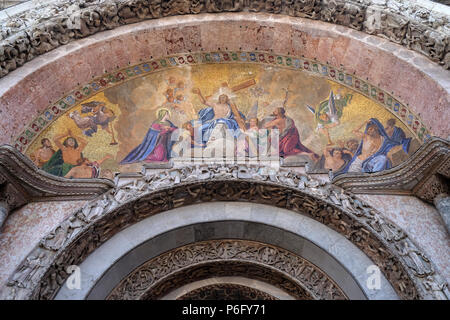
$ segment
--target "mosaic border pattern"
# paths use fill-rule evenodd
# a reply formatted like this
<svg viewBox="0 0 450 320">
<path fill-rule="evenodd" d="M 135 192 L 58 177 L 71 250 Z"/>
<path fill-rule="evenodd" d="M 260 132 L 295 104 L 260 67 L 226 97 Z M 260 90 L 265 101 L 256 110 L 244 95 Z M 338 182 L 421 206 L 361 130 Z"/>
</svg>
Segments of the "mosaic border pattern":
<svg viewBox="0 0 450 320">
<path fill-rule="evenodd" d="M 217 51 L 213 52 L 203 52 L 179 54 L 156 59 L 114 71 L 93 79 L 90 83 L 79 87 L 55 103 L 51 105 L 26 127 L 20 135 L 13 141 L 13 146 L 24 154 L 36 137 L 54 121 L 75 105 L 87 99 L 104 90 L 136 78 L 165 70 L 169 68 L 203 64 L 232 63 L 252 63 L 273 66 L 306 72 L 312 75 L 322 77 L 350 88 L 376 102 L 393 114 L 407 127 L 412 131 L 417 139 L 422 143 L 430 138 L 431 134 L 419 117 L 392 95 L 362 79 L 350 74 L 339 68 L 313 60 L 286 55 L 277 55 L 269 52 L 257 51 Z"/>
</svg>

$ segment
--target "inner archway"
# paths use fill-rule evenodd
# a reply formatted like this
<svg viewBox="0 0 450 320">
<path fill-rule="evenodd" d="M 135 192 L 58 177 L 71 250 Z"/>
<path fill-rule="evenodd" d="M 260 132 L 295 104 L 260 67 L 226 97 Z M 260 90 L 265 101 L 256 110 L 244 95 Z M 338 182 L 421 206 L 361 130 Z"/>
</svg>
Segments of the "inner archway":
<svg viewBox="0 0 450 320">
<path fill-rule="evenodd" d="M 288 295 L 297 299 L 398 299 L 388 281 L 383 276 L 381 290 L 371 290 L 367 287 L 368 269 L 373 263 L 356 247 L 338 233 L 311 219 L 286 210 L 258 204 L 214 202 L 173 209 L 148 218 L 121 231 L 88 256 L 80 266 L 83 290 L 70 290 L 63 285 L 55 299 L 154 299 L 161 298 L 182 287 L 199 281 L 216 277 L 246 277 L 277 287 Z"/>
</svg>

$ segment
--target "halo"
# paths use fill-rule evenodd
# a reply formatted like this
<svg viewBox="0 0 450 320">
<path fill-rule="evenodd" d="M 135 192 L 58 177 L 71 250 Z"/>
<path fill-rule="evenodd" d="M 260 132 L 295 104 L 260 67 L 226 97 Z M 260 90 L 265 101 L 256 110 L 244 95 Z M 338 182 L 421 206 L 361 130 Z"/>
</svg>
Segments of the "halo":
<svg viewBox="0 0 450 320">
<path fill-rule="evenodd" d="M 219 96 L 220 96 L 223 94 L 227 95 L 229 99 L 232 99 L 236 97 L 236 96 L 230 88 L 226 87 L 221 87 L 212 95 L 211 99 L 216 100 L 218 100 Z"/>
<path fill-rule="evenodd" d="M 161 111 L 166 111 L 168 114 L 170 118 L 171 114 L 171 113 L 169 109 L 164 107 L 161 107 L 157 109 L 155 114 L 156 118 L 157 119 L 158 119 L 158 115 L 160 112 Z"/>
</svg>

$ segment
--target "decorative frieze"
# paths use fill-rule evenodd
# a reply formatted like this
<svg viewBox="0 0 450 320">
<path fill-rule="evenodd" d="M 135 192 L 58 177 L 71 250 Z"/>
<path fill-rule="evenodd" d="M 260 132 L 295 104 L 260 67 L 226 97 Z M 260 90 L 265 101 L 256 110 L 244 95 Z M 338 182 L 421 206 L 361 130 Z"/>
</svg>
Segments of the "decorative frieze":
<svg viewBox="0 0 450 320">
<path fill-rule="evenodd" d="M 229 284 L 220 284 L 210 285 L 193 290 L 185 294 L 176 300 L 276 300 L 278 299 L 268 293 L 262 291 L 257 289 L 242 285 L 233 284 Z"/>
<path fill-rule="evenodd" d="M 119 300 L 130 299 L 134 300 L 155 299 L 165 295 L 169 291 L 188 283 L 213 276 L 243 276 L 271 283 L 298 299 L 313 299 L 342 300 L 347 298 L 341 289 L 320 269 L 308 261 L 286 250 L 274 246 L 251 241 L 235 240 L 212 240 L 206 242 L 196 243 L 178 248 L 157 257 L 143 264 L 124 279 L 107 297 L 111 300 Z"/>
<path fill-rule="evenodd" d="M 445 224 L 446 228 L 450 235 L 450 195 L 447 193 L 442 193 L 437 195 L 434 199 L 434 204 L 441 216 Z"/>
</svg>

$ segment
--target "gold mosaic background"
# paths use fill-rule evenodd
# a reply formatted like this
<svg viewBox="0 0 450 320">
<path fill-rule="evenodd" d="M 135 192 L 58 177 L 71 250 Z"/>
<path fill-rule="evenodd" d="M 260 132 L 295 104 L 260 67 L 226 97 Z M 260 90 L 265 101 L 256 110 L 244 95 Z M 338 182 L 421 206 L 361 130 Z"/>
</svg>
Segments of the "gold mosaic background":
<svg viewBox="0 0 450 320">
<path fill-rule="evenodd" d="M 138 171 L 142 163 L 119 165 L 120 161 L 132 150 L 141 143 L 150 127 L 156 119 L 157 110 L 164 106 L 171 111 L 169 119 L 175 126 L 180 127 L 187 121 L 196 119 L 198 111 L 206 107 L 197 94 L 192 93 L 192 88 L 199 88 L 206 98 L 214 96 L 225 83 L 231 88 L 254 80 L 255 84 L 235 92 L 230 98 L 244 115 L 248 115 L 254 105 L 258 103 L 257 117 L 260 121 L 267 117 L 278 107 L 283 105 L 288 90 L 287 99 L 285 105 L 286 115 L 294 120 L 302 144 L 320 156 L 329 141 L 324 133 L 317 129 L 316 117 L 305 105 L 309 105 L 317 110 L 321 102 L 328 100 L 331 92 L 344 98 L 348 93 L 352 95 L 351 102 L 344 107 L 338 125 L 327 130 L 334 147 L 338 148 L 342 142 L 356 138 L 352 131 L 371 118 L 377 118 L 384 126 L 388 119 L 397 118 L 377 103 L 350 89 L 334 82 L 298 71 L 281 69 L 268 65 L 242 64 L 208 64 L 169 69 L 134 79 L 103 91 L 73 107 L 40 134 L 25 153 L 33 160 L 35 152 L 41 147 L 41 140 L 46 137 L 51 141 L 52 147 L 56 152 L 57 148 L 53 141 L 55 137 L 70 130 L 75 138 L 80 137 L 88 142 L 83 152 L 83 156 L 91 161 L 99 160 L 110 154 L 112 158 L 105 160 L 100 166 L 100 177 L 111 177 L 111 172 Z M 115 117 L 109 125 L 118 144 L 110 145 L 113 140 L 111 133 L 98 125 L 97 130 L 91 137 L 85 135 L 82 130 L 69 115 L 77 110 L 81 117 L 93 116 L 91 113 L 82 114 L 82 105 L 93 101 L 105 103 L 105 107 L 113 112 Z M 177 93 L 183 101 L 178 102 L 174 108 L 167 104 L 167 88 L 178 88 Z M 414 152 L 418 147 L 418 141 L 412 138 L 409 154 L 398 155 L 392 165 L 396 165 Z M 403 130 L 407 137 L 415 137 L 398 119 L 395 125 Z M 318 162 L 318 158 L 313 158 L 314 162 Z"/>
</svg>

